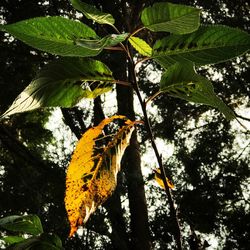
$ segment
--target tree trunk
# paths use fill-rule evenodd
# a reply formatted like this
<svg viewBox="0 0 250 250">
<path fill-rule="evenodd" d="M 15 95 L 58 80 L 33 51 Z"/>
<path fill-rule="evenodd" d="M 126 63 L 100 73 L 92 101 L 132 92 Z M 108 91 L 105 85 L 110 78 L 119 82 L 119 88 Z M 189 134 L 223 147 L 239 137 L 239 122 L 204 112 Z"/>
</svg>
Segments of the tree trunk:
<svg viewBox="0 0 250 250">
<path fill-rule="evenodd" d="M 109 216 L 112 227 L 111 239 L 114 249 L 124 250 L 128 250 L 129 249 L 129 245 L 128 236 L 126 231 L 125 220 L 124 220 L 119 189 L 119 182 L 116 189 L 112 195 L 104 204 L 104 205 L 108 212 L 108 216 Z M 99 124 L 105 117 L 101 104 L 101 100 L 100 97 L 98 97 L 94 99 L 94 124 L 95 126 Z"/>
<path fill-rule="evenodd" d="M 139 149 L 139 145 L 137 139 L 137 132 L 135 131 L 132 135 L 130 145 L 127 149 L 124 156 L 122 163 L 122 168 L 125 169 L 125 173 L 127 181 L 129 204 L 131 220 L 131 237 L 132 249 L 141 250 L 145 250 L 150 249 L 150 239 L 147 208 L 142 172 L 141 171 L 141 162 Z M 133 104 L 133 89 L 126 87 L 117 85 L 117 94 L 118 110 L 118 114 L 127 116 L 130 120 L 135 120 L 135 116 Z M 125 55 L 117 55 L 116 62 L 121 62 L 118 64 L 116 63 L 116 70 L 114 70 L 114 76 L 118 79 L 127 79 L 127 61 Z"/>
</svg>

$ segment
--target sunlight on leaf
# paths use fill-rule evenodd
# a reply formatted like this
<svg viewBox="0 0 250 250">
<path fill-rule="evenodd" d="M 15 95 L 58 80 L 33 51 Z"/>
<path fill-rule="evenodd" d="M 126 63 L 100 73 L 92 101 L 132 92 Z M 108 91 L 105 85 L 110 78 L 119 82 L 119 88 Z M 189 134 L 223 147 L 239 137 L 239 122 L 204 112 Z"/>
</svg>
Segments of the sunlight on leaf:
<svg viewBox="0 0 250 250">
<path fill-rule="evenodd" d="M 189 6 L 169 3 L 159 2 L 160 3 L 155 3 L 151 6 L 146 8 L 142 11 L 141 18 L 142 22 L 145 26 L 147 28 L 152 31 L 157 32 L 163 31 L 164 32 L 168 32 L 176 34 L 185 34 L 190 33 L 198 29 L 200 22 L 199 13 L 200 15 L 200 10 Z"/>
<path fill-rule="evenodd" d="M 72 107 L 78 104 L 79 101 L 83 98 L 94 98 L 111 90 L 113 86 L 112 81 L 113 80 L 112 73 L 106 65 L 99 61 L 86 58 L 62 58 L 48 64 L 38 72 L 36 77 L 33 80 L 17 97 L 9 108 L 4 114 L 0 115 L 0 119 L 17 113 L 29 111 L 39 108 L 50 107 Z"/>
<path fill-rule="evenodd" d="M 78 0 L 70 0 L 71 3 L 74 8 L 84 14 L 86 18 L 90 19 L 100 24 L 107 24 L 113 26 L 113 25 L 115 22 L 115 20 L 111 14 L 102 12 L 96 8 L 92 5 L 90 5 L 82 1 Z"/>
<path fill-rule="evenodd" d="M 162 67 L 167 68 L 177 62 L 194 62 L 196 66 L 203 65 L 220 63 L 232 59 L 245 53 L 250 49 L 250 36 L 247 32 L 234 28 L 229 27 L 222 25 L 203 25 L 196 31 L 192 33 L 183 35 L 171 35 L 156 41 L 153 47 L 153 57 Z"/>
<path fill-rule="evenodd" d="M 159 168 L 155 170 L 154 169 L 155 175 L 154 177 L 157 183 L 158 183 L 161 188 L 165 189 L 163 180 L 162 180 L 160 172 L 160 168 Z M 166 177 L 166 181 L 169 188 L 173 189 L 174 188 L 174 184 Z"/>
<path fill-rule="evenodd" d="M 72 159 L 67 171 L 66 184 L 65 204 L 71 228 L 70 235 L 71 237 L 75 233 L 79 225 L 84 225 L 87 221 L 92 213 L 94 213 L 98 206 L 102 204 L 111 195 L 115 188 L 117 183 L 117 174 L 120 169 L 120 162 L 124 152 L 129 143 L 131 135 L 134 129 L 134 125 L 139 122 L 133 122 L 123 116 L 112 116 L 114 117 L 104 119 L 98 126 L 91 128 L 85 132 L 79 141 L 73 154 Z M 121 119 L 125 121 L 125 123 L 114 136 L 104 136 L 103 133 L 105 127 L 116 119 Z"/>
<path fill-rule="evenodd" d="M 132 36 L 128 39 L 130 43 L 141 55 L 150 57 L 152 54 L 152 49 L 149 44 L 148 44 L 142 39 L 138 37 L 137 37 Z"/>
<path fill-rule="evenodd" d="M 49 53 L 64 56 L 78 56 L 82 57 L 95 56 L 101 52 L 101 50 L 93 50 L 90 48 L 84 48 L 76 45 L 74 42 L 75 39 L 99 39 L 95 31 L 88 26 L 78 21 L 58 16 L 52 17 L 41 17 L 33 18 L 2 26 L 2 30 L 8 32 L 16 38 L 27 44 L 32 47 Z"/>
<path fill-rule="evenodd" d="M 171 96 L 186 100 L 186 101 L 208 105 L 218 109 L 228 120 L 232 120 L 236 118 L 234 112 L 215 94 L 212 83 L 204 77 L 196 73 L 194 68 L 193 63 L 187 62 L 183 62 L 181 63 L 177 63 L 169 67 L 167 71 L 163 73 L 160 84 L 160 88 L 162 92 L 169 94 Z"/>
</svg>

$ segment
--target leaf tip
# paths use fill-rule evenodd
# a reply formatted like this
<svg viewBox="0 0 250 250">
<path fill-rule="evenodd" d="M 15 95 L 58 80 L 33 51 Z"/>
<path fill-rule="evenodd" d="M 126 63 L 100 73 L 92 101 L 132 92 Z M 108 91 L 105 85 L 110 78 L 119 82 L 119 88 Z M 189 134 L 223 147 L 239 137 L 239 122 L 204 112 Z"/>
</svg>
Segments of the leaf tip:
<svg viewBox="0 0 250 250">
<path fill-rule="evenodd" d="M 67 237 L 72 238 L 73 237 L 77 230 L 77 227 L 73 226 L 71 226 L 69 236 Z"/>
<path fill-rule="evenodd" d="M 161 177 L 161 173 L 160 168 L 158 168 L 154 170 L 155 175 L 154 177 L 156 181 L 159 185 L 161 188 L 165 189 L 164 183 Z M 169 188 L 172 189 L 174 188 L 174 185 L 171 180 L 169 180 L 166 176 L 166 181 Z"/>
</svg>

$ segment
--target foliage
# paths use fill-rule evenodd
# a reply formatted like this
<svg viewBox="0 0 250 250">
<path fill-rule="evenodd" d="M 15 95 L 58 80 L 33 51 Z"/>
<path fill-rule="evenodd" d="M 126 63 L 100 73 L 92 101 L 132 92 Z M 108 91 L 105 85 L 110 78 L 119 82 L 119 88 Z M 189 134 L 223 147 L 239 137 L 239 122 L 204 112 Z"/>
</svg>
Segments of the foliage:
<svg viewBox="0 0 250 250">
<path fill-rule="evenodd" d="M 120 162 L 125 150 L 129 144 L 130 137 L 134 129 L 135 122 L 128 120 L 125 121 L 125 125 L 119 129 L 119 130 L 109 142 L 105 144 L 105 140 L 109 135 L 102 136 L 102 133 L 106 126 L 111 123 L 115 119 L 126 119 L 122 116 L 112 116 L 114 117 L 104 119 L 99 125 L 86 131 L 78 143 L 75 150 L 70 164 L 68 168 L 66 180 L 66 187 L 65 204 L 71 226 L 70 237 L 74 234 L 79 226 L 86 223 L 92 213 L 94 213 L 98 206 L 104 203 L 110 196 L 114 190 L 117 184 L 117 175 L 120 169 Z"/>
<path fill-rule="evenodd" d="M 245 53 L 249 48 L 249 35 L 245 32 L 220 25 L 200 26 L 199 16 L 200 10 L 183 5 L 178 5 L 167 3 L 156 3 L 151 7 L 147 7 L 142 10 L 141 21 L 144 27 L 130 31 L 130 34 L 124 33 L 99 35 L 90 27 L 75 20 L 59 17 L 34 18 L 28 20 L 2 26 L 2 30 L 7 32 L 33 47 L 52 54 L 72 57 L 57 59 L 42 68 L 30 84 L 17 98 L 8 110 L 2 115 L 2 119 L 10 115 L 43 107 L 73 107 L 83 98 L 94 98 L 112 89 L 112 85 L 122 83 L 128 87 L 132 86 L 136 91 L 136 82 L 130 79 L 127 83 L 116 77 L 112 76 L 111 67 L 106 66 L 107 62 L 104 55 L 106 51 L 108 59 L 113 57 L 110 52 L 123 50 L 130 58 L 134 56 L 127 47 L 128 43 L 146 60 L 152 59 L 164 68 L 161 82 L 149 97 L 152 101 L 160 92 L 189 101 L 208 105 L 217 108 L 230 120 L 235 118 L 234 112 L 225 105 L 220 98 L 215 95 L 211 81 L 195 72 L 200 65 L 205 65 L 223 62 Z M 114 26 L 115 22 L 113 16 L 80 1 L 71 1 L 72 5 L 84 14 L 87 19 L 95 21 L 93 26 L 98 32 L 97 23 L 110 25 L 108 31 L 113 28 L 116 32 L 120 28 Z M 93 210 L 85 214 L 82 205 L 86 208 L 91 206 L 86 205 L 86 202 L 92 199 L 81 200 L 76 207 L 73 221 L 69 218 L 72 227 L 71 236 L 75 231 L 81 220 L 85 223 L 87 218 L 113 191 L 116 185 L 116 174 L 115 179 L 115 183 L 110 181 L 110 188 L 101 199 L 95 197 L 95 192 L 87 194 L 93 197 L 94 203 Z M 81 191 L 85 184 L 82 170 L 90 172 L 84 168 L 77 173 L 77 180 L 73 178 L 73 182 L 78 181 L 80 185 L 76 194 L 81 196 L 85 193 Z M 199 192 L 187 192 L 182 194 L 185 205 L 194 197 L 198 197 L 196 203 L 203 199 Z M 206 213 L 201 208 L 191 211 L 195 205 L 190 202 L 190 208 L 187 206 L 181 209 L 195 221 L 196 219 L 191 212 Z M 143 33 L 146 29 L 153 31 L 154 45 L 149 41 L 144 41 Z M 111 147 L 107 146 L 107 156 L 98 155 L 99 159 L 107 157 L 112 159 Z M 73 165 L 77 168 L 82 165 L 74 163 L 74 155 L 68 171 L 70 171 Z M 193 185 L 198 184 L 201 178 L 197 172 L 196 180 L 191 180 Z M 114 136 L 116 144 L 114 148 L 119 148 L 118 137 L 119 132 Z M 188 160 L 184 152 L 182 156 L 186 167 Z M 93 177 L 91 186 L 97 186 L 96 181 Z M 208 225 L 207 232 L 211 231 L 214 225 Z M 98 61 L 86 57 L 98 56 Z M 78 143 L 85 146 L 86 138 Z M 155 102 L 159 102 L 165 98 L 161 96 Z M 79 157 L 86 158 L 82 152 Z M 120 162 L 123 152 L 118 157 Z M 215 218 L 211 218 L 211 222 L 215 222 Z M 170 34 L 156 32 L 171 32 Z M 66 193 L 66 208 L 67 206 L 67 191 Z M 191 173 L 187 166 L 187 173 Z M 202 109 L 197 107 L 197 112 Z M 78 156 L 77 149 L 74 153 Z M 163 176 L 162 180 L 168 180 Z M 138 36 L 140 30 L 142 35 Z M 214 199 L 210 201 L 216 203 Z"/>
<path fill-rule="evenodd" d="M 166 3 L 155 3 L 152 7 L 148 7 L 143 10 L 141 14 L 141 20 L 145 27 L 152 31 L 156 32 L 163 31 L 172 33 L 177 34 L 185 34 L 190 33 L 196 30 L 199 26 L 199 16 L 200 10 L 196 8 L 178 4 Z"/>
<path fill-rule="evenodd" d="M 112 73 L 108 68 L 108 67 L 101 62 L 96 60 L 79 58 L 75 59 L 69 58 L 64 58 L 52 62 L 44 67 L 33 80 L 17 98 L 11 106 L 2 116 L 10 115 L 43 107 L 51 107 L 56 106 L 67 107 L 71 107 L 77 104 L 83 97 L 88 98 L 93 98 L 112 89 L 112 83 L 109 82 L 113 80 Z M 81 81 L 81 85 L 77 83 Z"/>
<path fill-rule="evenodd" d="M 248 50 L 250 46 L 250 36 L 245 32 L 225 26 L 201 26 L 199 29 L 199 11 L 191 7 L 179 5 L 173 5 L 169 3 L 156 3 L 153 7 L 144 9 L 141 16 L 143 25 L 148 28 L 156 32 L 167 31 L 174 34 L 157 41 L 154 46 L 152 52 L 152 58 L 165 67 L 169 67 L 178 61 L 181 65 L 186 61 L 190 61 L 198 65 L 203 65 L 216 63 L 228 60 L 242 54 Z M 98 55 L 105 47 L 114 46 L 124 41 L 128 35 L 126 33 L 116 35 L 112 34 L 99 39 L 95 32 L 88 26 L 77 21 L 59 17 L 45 17 L 43 18 L 35 18 L 8 25 L 3 25 L 1 29 L 8 32 L 29 45 L 41 50 L 54 54 L 65 56 L 75 56 L 86 57 Z M 46 77 L 54 86 L 57 79 L 50 75 L 49 68 L 38 75 L 38 79 L 31 83 L 17 99 L 16 103 L 3 116 L 25 111 L 43 106 L 39 105 L 41 93 L 38 97 L 33 96 L 42 85 L 48 86 L 47 81 L 43 82 Z M 63 106 L 70 107 L 75 105 L 80 98 L 90 96 L 82 93 L 78 96 L 76 93 L 71 96 L 67 97 L 67 104 L 61 103 L 59 98 L 55 98 L 52 103 L 49 101 L 45 102 L 45 106 Z M 76 0 L 73 5 L 94 21 L 102 15 L 99 11 L 96 18 L 96 9 L 88 6 L 84 9 L 85 4 Z M 151 50 L 146 42 L 134 37 L 130 37 L 130 43 L 143 55 L 151 55 Z M 58 86 L 54 88 L 62 97 L 64 91 L 67 92 L 68 83 L 67 85 L 68 76 L 66 74 L 62 79 L 66 84 L 60 90 Z M 225 105 L 218 101 L 211 104 L 225 111 Z M 23 103 L 23 99 L 28 102 L 23 109 L 11 110 Z M 201 103 L 210 105 L 204 95 L 199 97 Z M 79 66 L 68 71 L 74 77 L 74 70 L 77 71 L 83 66 Z M 80 88 L 76 89 L 73 85 L 74 92 L 83 92 Z M 184 19 L 191 16 L 196 15 L 188 22 Z M 181 24 L 188 23 L 189 29 Z M 50 98 L 54 98 L 58 93 L 52 94 Z M 77 79 L 83 82 L 86 79 Z M 166 16 L 164 10 L 170 15 Z M 103 23 L 113 24 L 108 21 Z M 52 67 L 51 72 L 55 66 L 56 62 Z M 209 85 L 208 80 L 204 85 Z M 225 115 L 230 119 L 233 117 Z M 187 88 L 189 93 L 191 88 Z M 189 99 L 189 101 L 194 101 L 194 99 Z M 184 30 L 180 31 L 181 26 Z M 91 67 L 87 66 L 88 71 Z M 97 78 L 93 80 L 101 80 Z M 92 97 L 96 97 L 95 93 Z M 186 67 L 184 63 L 183 68 Z"/>
<path fill-rule="evenodd" d="M 8 245 L 7 249 L 19 250 L 32 249 L 50 249 L 57 250 L 62 249 L 62 243 L 60 239 L 57 235 L 53 234 L 47 234 L 43 232 L 43 228 L 40 220 L 38 216 L 34 215 L 27 215 L 21 216 L 14 215 L 6 217 L 0 219 L 0 227 L 8 232 L 12 232 L 17 233 L 17 236 L 13 235 L 7 236 L 0 238 Z M 27 234 L 29 236 L 27 239 Z"/>
</svg>

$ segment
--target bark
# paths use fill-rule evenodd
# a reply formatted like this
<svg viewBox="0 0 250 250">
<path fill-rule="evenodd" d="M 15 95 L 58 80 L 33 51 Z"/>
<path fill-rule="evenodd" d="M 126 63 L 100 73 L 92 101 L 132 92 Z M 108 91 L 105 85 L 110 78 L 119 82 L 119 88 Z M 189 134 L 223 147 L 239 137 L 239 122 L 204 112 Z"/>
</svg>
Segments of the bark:
<svg viewBox="0 0 250 250">
<path fill-rule="evenodd" d="M 131 220 L 131 249 L 144 250 L 150 249 L 151 247 L 149 229 L 148 217 L 143 178 L 141 170 L 141 163 L 139 145 L 137 139 L 137 132 L 135 131 L 131 138 L 130 145 L 127 149 L 124 156 L 123 161 L 122 167 L 125 171 L 127 181 L 129 204 Z M 131 88 L 117 85 L 116 89 L 117 93 L 118 110 L 118 114 L 127 116 L 130 120 L 135 120 L 135 116 L 133 104 L 133 89 Z M 121 62 L 118 64 L 116 63 L 116 70 L 113 71 L 115 78 L 117 75 L 117 79 L 127 79 L 127 61 L 125 56 L 121 55 L 117 55 L 116 62 Z"/>
<path fill-rule="evenodd" d="M 104 205 L 107 210 L 110 220 L 112 227 L 112 231 L 110 236 L 114 249 L 125 250 L 129 250 L 129 244 L 128 235 L 126 231 L 126 227 L 121 204 L 121 200 L 119 186 L 119 180 L 116 189 L 110 198 L 106 201 Z M 94 101 L 94 124 L 95 126 L 99 124 L 105 117 L 101 104 L 101 100 L 100 97 L 96 97 Z"/>
<path fill-rule="evenodd" d="M 70 108 L 72 109 L 65 108 L 61 108 L 61 111 L 63 115 L 65 125 L 67 125 L 75 135 L 78 138 L 76 139 L 80 139 L 82 136 L 82 135 L 87 129 L 83 121 L 83 112 L 79 111 L 78 108 Z"/>
</svg>

